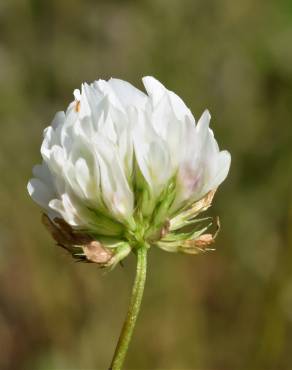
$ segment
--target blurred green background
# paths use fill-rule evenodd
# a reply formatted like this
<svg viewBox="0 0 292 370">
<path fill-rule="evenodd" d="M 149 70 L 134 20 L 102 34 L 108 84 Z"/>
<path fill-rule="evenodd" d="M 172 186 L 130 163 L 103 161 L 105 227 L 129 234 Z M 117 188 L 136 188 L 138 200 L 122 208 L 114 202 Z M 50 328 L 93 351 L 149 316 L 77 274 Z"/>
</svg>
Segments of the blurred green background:
<svg viewBox="0 0 292 370">
<path fill-rule="evenodd" d="M 112 76 L 128 80 L 140 88 L 142 75 L 153 75 L 182 97 L 198 118 L 206 107 L 212 112 L 212 125 L 221 148 L 230 150 L 233 159 L 229 177 L 217 193 L 210 215 L 220 215 L 223 228 L 217 242 L 217 251 L 197 257 L 169 254 L 153 248 L 150 253 L 149 272 L 143 307 L 126 363 L 126 369 L 213 370 L 292 370 L 291 344 L 292 338 L 292 41 L 292 0 L 266 1 L 157 0 L 133 1 L 6 0 L 0 2 L 0 211 L 0 368 L 4 370 L 74 370 L 107 369 L 114 349 L 127 306 L 135 268 L 133 256 L 127 259 L 124 267 L 104 276 L 94 265 L 78 264 L 56 247 L 40 222 L 40 210 L 29 198 L 26 189 L 32 166 L 40 161 L 39 151 L 43 130 L 50 122 L 55 112 L 64 109 L 73 98 L 72 91 L 83 82 Z"/>
</svg>

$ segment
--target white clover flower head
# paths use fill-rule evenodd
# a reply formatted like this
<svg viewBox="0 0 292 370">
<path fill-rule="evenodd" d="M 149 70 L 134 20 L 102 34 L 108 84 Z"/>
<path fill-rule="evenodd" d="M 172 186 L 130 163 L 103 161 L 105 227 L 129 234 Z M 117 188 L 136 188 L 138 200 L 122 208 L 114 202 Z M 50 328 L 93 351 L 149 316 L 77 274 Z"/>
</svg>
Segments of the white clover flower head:
<svg viewBox="0 0 292 370">
<path fill-rule="evenodd" d="M 114 266 L 140 245 L 141 240 L 171 252 L 197 253 L 204 250 L 214 239 L 211 234 L 203 234 L 208 226 L 202 227 L 203 219 L 197 219 L 198 214 L 209 207 L 215 191 L 228 175 L 231 159 L 228 151 L 220 151 L 212 131 L 209 127 L 210 115 L 206 110 L 196 124 L 191 112 L 176 94 L 168 90 L 158 81 L 152 77 L 144 77 L 143 81 L 147 94 L 137 89 L 127 82 L 118 79 L 98 80 L 89 85 L 84 83 L 80 90 L 74 90 L 75 99 L 64 112 L 58 112 L 51 125 L 44 130 L 44 138 L 41 148 L 43 163 L 33 168 L 34 177 L 28 183 L 29 194 L 44 210 L 44 222 L 58 244 L 70 251 L 75 258 L 97 263 L 101 266 Z"/>
</svg>

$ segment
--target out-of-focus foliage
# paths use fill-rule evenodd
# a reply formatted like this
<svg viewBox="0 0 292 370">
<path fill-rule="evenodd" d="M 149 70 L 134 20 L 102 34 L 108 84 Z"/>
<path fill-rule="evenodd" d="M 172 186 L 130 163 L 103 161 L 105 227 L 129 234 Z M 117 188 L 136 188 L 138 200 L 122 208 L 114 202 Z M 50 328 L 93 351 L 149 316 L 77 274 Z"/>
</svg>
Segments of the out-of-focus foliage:
<svg viewBox="0 0 292 370">
<path fill-rule="evenodd" d="M 152 248 L 144 304 L 127 361 L 128 369 L 272 370 L 291 369 L 292 311 L 292 49 L 292 4 L 289 0 L 267 1 L 156 0 L 132 1 L 9 0 L 0 2 L 0 170 L 0 368 L 7 370 L 32 370 L 107 369 L 126 309 L 134 272 L 134 258 L 130 258 L 124 266 L 105 276 L 94 266 L 75 263 L 53 244 L 40 222 L 40 211 L 26 194 L 26 184 L 31 174 L 31 166 L 40 160 L 39 150 L 43 128 L 49 124 L 55 112 L 64 108 L 72 98 L 71 92 L 83 82 L 113 76 L 128 80 L 141 88 L 140 77 L 151 74 L 182 96 L 197 118 L 207 106 L 212 114 L 212 125 L 219 143 L 232 153 L 233 161 L 229 179 L 222 185 L 209 214 L 220 215 L 223 228 L 217 242 L 217 252 L 196 257 L 168 254 Z"/>
</svg>

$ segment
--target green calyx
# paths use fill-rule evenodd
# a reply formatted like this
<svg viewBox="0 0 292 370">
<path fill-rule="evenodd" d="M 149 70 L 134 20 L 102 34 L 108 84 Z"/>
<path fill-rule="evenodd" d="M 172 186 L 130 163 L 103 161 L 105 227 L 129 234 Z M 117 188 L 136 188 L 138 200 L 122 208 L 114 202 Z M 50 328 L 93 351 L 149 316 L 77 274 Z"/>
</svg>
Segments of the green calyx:
<svg viewBox="0 0 292 370">
<path fill-rule="evenodd" d="M 210 217 L 198 218 L 199 213 L 206 211 L 210 207 L 215 191 L 209 192 L 206 196 L 190 205 L 174 215 L 171 210 L 176 194 L 176 185 L 173 178 L 157 200 L 153 211 L 149 215 L 143 211 L 142 203 L 149 195 L 149 188 L 145 186 L 137 204 L 136 211 L 133 216 L 132 227 L 125 227 L 120 239 L 117 237 L 117 243 L 122 241 L 122 246 L 115 250 L 115 244 L 108 243 L 103 236 L 100 239 L 106 248 L 110 248 L 116 257 L 112 260 L 120 261 L 128 255 L 132 251 L 135 253 L 141 246 L 148 248 L 155 246 L 169 252 L 179 252 L 191 254 L 196 254 L 212 250 L 211 246 L 214 242 L 219 230 L 219 220 L 216 220 L 216 232 L 213 234 L 205 232 L 214 224 L 214 220 Z M 113 266 L 116 266 L 116 261 Z"/>
<path fill-rule="evenodd" d="M 204 197 L 174 214 L 172 208 L 176 193 L 176 186 L 175 179 L 172 179 L 155 201 L 155 206 L 146 207 L 147 200 L 153 199 L 148 186 L 144 183 L 144 187 L 140 191 L 134 213 L 129 220 L 122 223 L 100 212 L 89 210 L 94 213 L 90 230 L 74 229 L 63 220 L 59 219 L 51 220 L 46 216 L 43 221 L 58 245 L 67 250 L 72 256 L 80 261 L 97 263 L 100 267 L 112 269 L 132 252 L 136 253 L 142 246 L 147 249 L 151 246 L 155 246 L 169 252 L 181 252 L 191 254 L 196 254 L 211 250 L 210 246 L 214 241 L 219 229 L 219 222 L 217 221 L 217 229 L 214 235 L 205 232 L 215 222 L 210 218 L 197 218 L 198 215 L 208 209 L 211 204 L 215 191 L 211 191 Z"/>
</svg>

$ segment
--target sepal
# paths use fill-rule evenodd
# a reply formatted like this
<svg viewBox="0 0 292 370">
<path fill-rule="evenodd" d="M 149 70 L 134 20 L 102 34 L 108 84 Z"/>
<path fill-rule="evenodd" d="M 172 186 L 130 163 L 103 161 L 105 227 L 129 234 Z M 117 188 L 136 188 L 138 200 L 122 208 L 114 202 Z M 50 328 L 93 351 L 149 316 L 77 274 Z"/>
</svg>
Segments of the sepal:
<svg viewBox="0 0 292 370">
<path fill-rule="evenodd" d="M 200 213 L 205 211 L 211 206 L 214 195 L 215 195 L 216 189 L 214 189 L 207 193 L 207 195 L 201 199 L 195 202 L 189 207 L 185 210 L 183 210 L 177 215 L 170 220 L 170 229 L 171 231 L 179 229 L 188 225 L 192 223 L 196 223 L 195 217 L 199 215 Z"/>
<path fill-rule="evenodd" d="M 214 234 L 209 233 L 205 233 L 214 222 L 210 223 L 204 227 L 190 231 L 191 232 L 175 231 L 171 232 L 155 243 L 155 245 L 164 250 L 170 252 L 180 252 L 190 254 L 197 254 L 208 251 L 215 250 L 209 247 L 214 243 L 220 229 L 220 224 L 218 216 L 215 221 L 216 225 L 216 229 Z"/>
<path fill-rule="evenodd" d="M 71 254 L 73 258 L 74 258 L 81 262 L 95 263 L 102 268 L 108 267 L 112 269 L 124 258 L 131 252 L 131 248 L 128 243 L 107 237 L 104 237 L 99 240 L 97 240 L 92 236 L 83 232 L 74 230 L 73 228 L 62 219 L 56 218 L 52 221 L 46 214 L 42 214 L 42 221 L 45 226 L 57 244 Z"/>
</svg>

